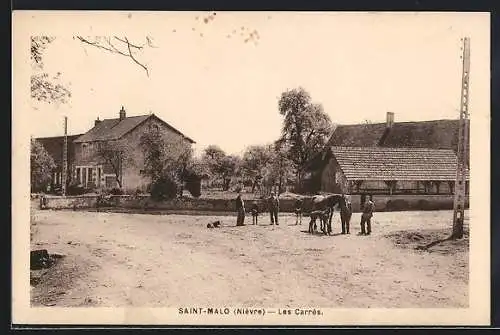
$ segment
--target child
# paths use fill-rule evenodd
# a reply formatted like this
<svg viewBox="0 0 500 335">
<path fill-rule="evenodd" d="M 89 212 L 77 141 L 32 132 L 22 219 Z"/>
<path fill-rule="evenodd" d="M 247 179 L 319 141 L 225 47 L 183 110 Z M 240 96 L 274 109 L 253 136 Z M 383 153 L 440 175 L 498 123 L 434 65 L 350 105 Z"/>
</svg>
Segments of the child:
<svg viewBox="0 0 500 335">
<path fill-rule="evenodd" d="M 258 221 L 258 217 L 259 213 L 258 206 L 256 201 L 254 201 L 251 208 L 251 212 L 254 226 L 255 225 L 257 225 Z"/>
<path fill-rule="evenodd" d="M 363 211 L 361 218 L 361 224 L 360 222 L 361 228 L 361 235 L 370 235 L 371 233 L 371 218 L 373 217 L 373 213 L 375 208 L 372 195 L 370 195 L 369 200 L 364 204 Z M 366 231 L 365 229 L 365 225 L 367 229 Z"/>
</svg>

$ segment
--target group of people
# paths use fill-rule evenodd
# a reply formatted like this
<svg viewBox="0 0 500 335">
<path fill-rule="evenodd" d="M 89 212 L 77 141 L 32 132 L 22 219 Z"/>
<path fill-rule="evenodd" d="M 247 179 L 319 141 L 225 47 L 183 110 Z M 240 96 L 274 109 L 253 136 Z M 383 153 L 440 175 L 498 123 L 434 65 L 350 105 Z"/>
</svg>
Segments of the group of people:
<svg viewBox="0 0 500 335">
<path fill-rule="evenodd" d="M 375 208 L 372 195 L 370 195 L 368 200 L 363 205 L 360 225 L 361 227 L 360 235 L 370 235 L 372 230 L 371 227 L 371 221 Z M 340 205 L 340 211 L 342 230 L 342 234 L 350 234 L 350 221 L 352 214 L 352 207 L 349 198 L 344 196 L 345 203 Z M 272 192 L 267 203 L 270 216 L 271 225 L 279 225 L 278 219 L 279 209 L 279 198 L 276 193 Z M 242 199 L 241 192 L 238 192 L 238 195 L 236 199 L 237 221 L 236 226 L 244 226 L 246 212 L 244 200 Z M 296 225 L 301 224 L 302 222 L 302 218 L 303 208 L 301 199 L 296 199 L 295 206 Z M 257 226 L 260 212 L 257 202 L 254 201 L 250 209 L 252 216 L 252 224 Z M 330 212 L 325 218 L 321 215 L 312 215 L 316 212 L 311 212 L 311 223 L 318 218 L 325 224 L 328 219 L 331 224 L 331 215 L 334 213 Z M 334 210 L 331 207 L 330 211 Z"/>
<path fill-rule="evenodd" d="M 270 215 L 271 223 L 273 225 L 279 225 L 278 219 L 279 209 L 279 199 L 276 193 L 272 192 L 270 197 L 268 200 L 268 207 Z M 236 199 L 237 221 L 237 226 L 241 226 L 245 225 L 244 223 L 246 211 L 245 209 L 245 205 L 240 193 L 239 191 Z M 260 211 L 257 203 L 254 201 L 250 210 L 252 217 L 252 221 L 253 225 L 258 225 L 258 218 Z"/>
</svg>

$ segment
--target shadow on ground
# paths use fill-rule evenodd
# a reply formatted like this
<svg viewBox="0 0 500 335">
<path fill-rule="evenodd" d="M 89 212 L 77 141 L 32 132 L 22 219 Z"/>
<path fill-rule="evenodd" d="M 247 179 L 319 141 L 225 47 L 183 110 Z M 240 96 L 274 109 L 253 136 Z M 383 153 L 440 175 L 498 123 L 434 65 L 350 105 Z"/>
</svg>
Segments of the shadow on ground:
<svg viewBox="0 0 500 335">
<path fill-rule="evenodd" d="M 385 235 L 385 237 L 392 241 L 396 247 L 407 249 L 413 249 L 433 253 L 450 254 L 458 252 L 465 252 L 469 250 L 469 230 L 464 231 L 464 238 L 455 240 L 449 239 L 451 233 L 451 229 L 442 229 L 440 230 L 424 230 L 398 231 Z"/>
</svg>

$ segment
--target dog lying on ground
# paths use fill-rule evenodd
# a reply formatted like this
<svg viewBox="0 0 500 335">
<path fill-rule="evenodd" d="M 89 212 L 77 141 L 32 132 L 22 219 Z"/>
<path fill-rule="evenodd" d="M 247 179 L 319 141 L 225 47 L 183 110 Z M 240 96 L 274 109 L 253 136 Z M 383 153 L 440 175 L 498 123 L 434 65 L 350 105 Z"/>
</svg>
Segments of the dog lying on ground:
<svg viewBox="0 0 500 335">
<path fill-rule="evenodd" d="M 207 228 L 211 229 L 214 228 L 219 228 L 221 223 L 219 222 L 221 221 L 214 221 L 216 222 L 209 223 L 207 224 Z"/>
</svg>

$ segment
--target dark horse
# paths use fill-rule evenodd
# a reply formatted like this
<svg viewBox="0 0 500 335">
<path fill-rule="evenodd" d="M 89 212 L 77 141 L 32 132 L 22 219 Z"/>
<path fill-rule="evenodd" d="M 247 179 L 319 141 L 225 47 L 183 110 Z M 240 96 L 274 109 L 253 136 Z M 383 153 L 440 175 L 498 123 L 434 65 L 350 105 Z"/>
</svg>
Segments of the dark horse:
<svg viewBox="0 0 500 335">
<path fill-rule="evenodd" d="M 310 216 L 310 219 L 308 232 L 312 234 L 316 231 L 317 231 L 317 227 L 316 222 L 318 218 L 320 219 L 321 229 L 326 235 L 326 233 L 325 228 L 328 223 L 328 222 L 330 215 L 330 210 L 328 207 L 325 211 L 320 210 L 316 210 L 311 212 L 309 216 Z"/>
<path fill-rule="evenodd" d="M 341 209 L 346 207 L 346 199 L 344 195 L 340 194 L 331 194 L 327 195 L 317 195 L 313 197 L 312 202 L 312 212 L 321 211 L 323 212 L 328 211 L 328 220 L 320 220 L 321 224 L 321 229 L 324 234 L 331 234 L 332 230 L 332 220 L 333 216 L 334 208 L 337 204 Z"/>
</svg>

